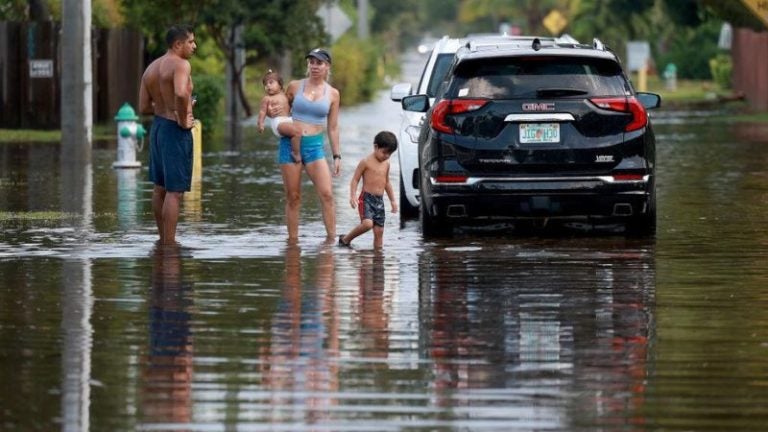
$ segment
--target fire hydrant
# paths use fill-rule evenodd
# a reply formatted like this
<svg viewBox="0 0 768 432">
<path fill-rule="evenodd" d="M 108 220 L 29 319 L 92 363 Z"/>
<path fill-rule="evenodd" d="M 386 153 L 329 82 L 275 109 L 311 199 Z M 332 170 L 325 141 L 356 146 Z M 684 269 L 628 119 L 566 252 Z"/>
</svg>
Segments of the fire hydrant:
<svg viewBox="0 0 768 432">
<path fill-rule="evenodd" d="M 142 163 L 136 160 L 136 151 L 141 149 L 146 131 L 142 125 L 136 121 L 140 119 L 139 118 L 130 104 L 126 102 L 122 106 L 115 117 L 117 124 L 118 139 L 117 154 L 117 159 L 112 165 L 113 168 L 140 168 Z"/>
</svg>

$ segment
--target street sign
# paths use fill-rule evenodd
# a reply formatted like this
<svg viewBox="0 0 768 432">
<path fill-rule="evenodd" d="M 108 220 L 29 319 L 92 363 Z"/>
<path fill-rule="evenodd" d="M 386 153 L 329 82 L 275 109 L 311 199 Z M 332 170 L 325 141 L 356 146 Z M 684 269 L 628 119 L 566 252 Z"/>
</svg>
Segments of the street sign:
<svg viewBox="0 0 768 432">
<path fill-rule="evenodd" d="M 768 27 L 768 0 L 742 0 L 742 2 L 756 17 L 762 21 L 765 26 Z"/>
<path fill-rule="evenodd" d="M 567 18 L 561 13 L 558 10 L 554 9 L 542 20 L 543 25 L 549 30 L 551 34 L 555 35 L 559 35 L 562 30 L 567 26 L 568 22 Z"/>
<path fill-rule="evenodd" d="M 330 6 L 324 3 L 317 10 L 316 15 L 322 20 L 325 30 L 331 37 L 331 42 L 335 42 L 340 37 L 351 27 L 352 21 L 336 3 Z"/>
<path fill-rule="evenodd" d="M 35 60 L 30 59 L 29 62 L 29 78 L 51 78 L 54 76 L 53 71 L 53 60 L 49 59 Z"/>
<path fill-rule="evenodd" d="M 634 72 L 646 68 L 651 57 L 650 45 L 648 41 L 629 41 L 626 46 L 627 48 L 627 70 Z"/>
</svg>

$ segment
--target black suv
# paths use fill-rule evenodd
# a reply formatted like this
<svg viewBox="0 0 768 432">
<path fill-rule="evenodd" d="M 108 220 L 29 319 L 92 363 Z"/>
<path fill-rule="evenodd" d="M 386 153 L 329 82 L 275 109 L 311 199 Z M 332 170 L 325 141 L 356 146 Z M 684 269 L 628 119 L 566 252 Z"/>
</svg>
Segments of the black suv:
<svg viewBox="0 0 768 432">
<path fill-rule="evenodd" d="M 655 178 L 655 139 L 646 109 L 660 107 L 660 98 L 657 94 L 635 92 L 626 76 L 616 55 L 596 39 L 591 45 L 540 38 L 524 41 L 469 42 L 458 51 L 433 106 L 426 95 L 407 96 L 401 101 L 405 110 L 428 113 L 418 142 L 422 232 L 425 237 L 450 234 L 453 225 L 528 219 L 543 221 L 558 219 L 591 222 L 625 222 L 627 234 L 653 235 L 656 227 Z"/>
</svg>

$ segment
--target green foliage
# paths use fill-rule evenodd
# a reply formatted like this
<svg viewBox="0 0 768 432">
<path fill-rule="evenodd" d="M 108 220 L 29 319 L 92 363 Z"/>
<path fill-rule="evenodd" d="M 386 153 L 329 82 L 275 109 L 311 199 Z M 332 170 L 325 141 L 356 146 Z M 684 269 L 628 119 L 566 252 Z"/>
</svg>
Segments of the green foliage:
<svg viewBox="0 0 768 432">
<path fill-rule="evenodd" d="M 709 59 L 714 57 L 719 51 L 717 44 L 718 37 L 721 25 L 719 21 L 711 20 L 696 28 L 690 28 L 684 27 L 678 28 L 676 36 L 670 40 L 666 51 L 657 55 L 656 59 L 657 65 L 665 65 L 672 62 L 677 65 L 678 78 L 685 79 L 711 79 Z"/>
<path fill-rule="evenodd" d="M 731 88 L 731 75 L 733 67 L 731 57 L 725 53 L 720 53 L 709 60 L 710 71 L 713 79 L 718 86 L 722 89 L 727 89 Z"/>
<path fill-rule="evenodd" d="M 172 25 L 180 23 L 186 23 L 194 26 L 199 24 L 198 20 L 199 10 L 211 4 L 211 0 L 202 0 L 198 2 L 197 7 L 190 7 L 184 0 L 134 0 L 132 1 L 122 1 L 122 12 L 125 18 L 126 24 L 130 27 L 138 29 L 143 33 L 146 39 L 145 48 L 151 57 L 160 57 L 166 50 L 164 39 L 167 29 Z M 195 29 L 195 34 L 198 38 L 198 29 Z"/>
<path fill-rule="evenodd" d="M 26 9 L 27 9 L 27 0 L 3 0 L 0 4 L 0 21 L 26 21 L 27 17 Z"/>
<path fill-rule="evenodd" d="M 219 76 L 202 75 L 193 77 L 194 83 L 194 93 L 197 98 L 193 111 L 196 118 L 201 120 L 203 124 L 203 132 L 207 135 L 214 131 L 220 122 L 220 112 L 221 102 L 223 95 L 223 79 Z"/>
<path fill-rule="evenodd" d="M 216 75 L 223 76 L 225 69 L 225 60 L 224 55 L 211 38 L 207 37 L 198 38 L 196 34 L 197 46 L 197 50 L 190 60 L 193 78 L 197 75 Z"/>
<path fill-rule="evenodd" d="M 765 28 L 761 21 L 753 15 L 747 7 L 740 1 L 706 0 L 701 0 L 705 11 L 708 15 L 716 17 L 731 24 L 735 27 L 747 27 L 757 31 L 765 31 Z"/>
<path fill-rule="evenodd" d="M 92 0 L 91 5 L 91 17 L 93 27 L 102 28 L 112 28 L 120 26 L 123 22 L 119 6 L 119 0 Z M 6 2 L 0 5 L 0 20 L 23 21 L 32 20 L 30 8 L 26 7 L 30 4 L 29 0 L 1 0 L 0 3 Z M 61 21 L 62 15 L 62 0 L 37 0 L 37 9 L 46 15 L 46 20 Z"/>
<path fill-rule="evenodd" d="M 342 105 L 348 105 L 368 100 L 381 88 L 384 72 L 384 66 L 379 45 L 372 39 L 368 41 L 362 41 L 350 36 L 341 37 L 332 48 L 333 57 L 332 80 L 333 85 L 340 91 Z"/>
<path fill-rule="evenodd" d="M 671 21 L 677 25 L 694 27 L 700 25 L 703 21 L 703 12 L 699 7 L 700 0 L 664 0 L 664 4 L 666 12 Z"/>
<path fill-rule="evenodd" d="M 201 45 L 211 38 L 235 73 L 241 72 L 235 66 L 235 48 L 244 47 L 246 54 L 246 64 L 251 64 L 270 57 L 280 56 L 291 49 L 297 56 L 326 41 L 319 19 L 315 14 L 321 0 L 199 0 L 193 8 L 184 0 L 134 0 L 122 2 L 127 22 L 141 29 L 147 36 L 147 50 L 157 56 L 166 50 L 163 40 L 166 29 L 174 23 L 189 23 L 195 27 L 195 35 Z M 234 28 L 242 28 L 242 43 L 233 38 Z M 247 116 L 251 114 L 251 108 L 247 100 L 241 100 Z"/>
</svg>

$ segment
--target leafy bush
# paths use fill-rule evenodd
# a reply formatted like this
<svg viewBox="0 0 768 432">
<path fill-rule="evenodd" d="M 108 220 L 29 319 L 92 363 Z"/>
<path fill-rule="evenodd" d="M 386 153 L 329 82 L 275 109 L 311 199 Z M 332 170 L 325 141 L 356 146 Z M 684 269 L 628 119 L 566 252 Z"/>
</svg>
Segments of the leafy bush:
<svg viewBox="0 0 768 432">
<path fill-rule="evenodd" d="M 718 86 L 722 89 L 727 89 L 731 88 L 732 59 L 728 54 L 721 53 L 709 60 L 710 71 L 713 79 Z"/>
<path fill-rule="evenodd" d="M 203 125 L 203 133 L 206 135 L 213 131 L 220 122 L 220 112 L 221 100 L 223 96 L 223 85 L 222 78 L 209 75 L 193 76 L 194 88 L 193 92 L 197 99 L 193 110 L 195 117 L 201 121 Z"/>
<path fill-rule="evenodd" d="M 667 51 L 659 55 L 656 60 L 656 64 L 662 65 L 673 63 L 677 65 L 677 75 L 679 79 L 695 79 L 704 80 L 712 78 L 710 74 L 709 59 L 715 56 L 719 50 L 717 44 L 721 23 L 713 21 L 706 23 L 695 29 L 681 28 L 674 39 L 670 41 Z"/>
<path fill-rule="evenodd" d="M 342 105 L 349 105 L 370 100 L 377 90 L 381 88 L 383 82 L 384 70 L 382 56 L 377 45 L 372 40 L 363 41 L 350 37 L 342 37 L 332 48 L 333 62 L 331 82 L 340 92 Z"/>
</svg>

